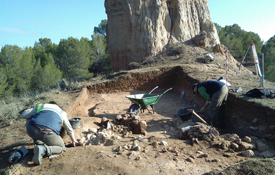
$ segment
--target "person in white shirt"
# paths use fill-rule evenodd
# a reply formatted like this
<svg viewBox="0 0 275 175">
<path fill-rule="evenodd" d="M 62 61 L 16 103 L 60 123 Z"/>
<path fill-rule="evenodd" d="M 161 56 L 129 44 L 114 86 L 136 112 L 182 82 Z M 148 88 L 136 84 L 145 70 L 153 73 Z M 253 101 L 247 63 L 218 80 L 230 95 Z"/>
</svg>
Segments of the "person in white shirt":
<svg viewBox="0 0 275 175">
<path fill-rule="evenodd" d="M 67 113 L 60 108 L 53 100 L 47 104 L 39 104 L 35 107 L 30 109 L 25 110 L 22 112 L 20 117 L 27 120 L 26 125 L 28 135 L 32 138 L 37 145 L 33 148 L 34 155 L 32 159 L 34 163 L 39 165 L 42 163 L 42 159 L 45 154 L 49 156 L 54 154 L 58 154 L 63 152 L 67 149 L 62 138 L 61 138 L 60 134 L 62 127 L 64 127 L 71 139 L 73 146 L 75 146 L 79 142 L 75 138 L 74 132 L 72 127 L 67 117 Z M 38 144 L 41 143 L 43 144 Z"/>
</svg>

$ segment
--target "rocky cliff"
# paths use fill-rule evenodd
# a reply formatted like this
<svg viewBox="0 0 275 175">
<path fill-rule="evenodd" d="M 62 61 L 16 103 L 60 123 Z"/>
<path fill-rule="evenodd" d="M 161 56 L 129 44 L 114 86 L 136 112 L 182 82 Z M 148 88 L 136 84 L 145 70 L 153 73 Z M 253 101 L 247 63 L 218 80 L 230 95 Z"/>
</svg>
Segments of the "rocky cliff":
<svg viewBox="0 0 275 175">
<path fill-rule="evenodd" d="M 163 50 L 168 44 L 173 43 L 186 41 L 194 38 L 194 37 L 202 32 L 206 33 L 207 43 L 208 46 L 213 46 L 220 43 L 216 29 L 211 19 L 209 10 L 207 0 L 105 0 L 105 6 L 108 19 L 107 36 L 108 47 L 112 63 L 113 70 L 117 71 L 122 69 L 126 69 L 130 62 L 135 62 L 140 63 L 148 56 L 154 56 Z"/>
</svg>

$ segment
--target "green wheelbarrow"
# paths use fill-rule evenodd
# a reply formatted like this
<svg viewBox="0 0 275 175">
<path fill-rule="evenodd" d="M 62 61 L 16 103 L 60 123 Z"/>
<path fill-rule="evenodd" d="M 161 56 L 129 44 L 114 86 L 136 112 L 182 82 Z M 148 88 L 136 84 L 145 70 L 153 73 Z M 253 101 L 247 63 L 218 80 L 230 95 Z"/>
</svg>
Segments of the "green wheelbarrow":
<svg viewBox="0 0 275 175">
<path fill-rule="evenodd" d="M 142 109 L 144 113 L 144 109 L 146 109 L 150 112 L 148 113 L 154 114 L 154 106 L 158 101 L 162 95 L 163 95 L 168 91 L 172 89 L 173 88 L 170 88 L 165 91 L 161 94 L 159 95 L 155 95 L 151 94 L 154 90 L 158 88 L 158 86 L 157 86 L 148 93 L 150 94 L 137 94 L 125 96 L 133 103 L 129 108 L 129 112 L 131 116 L 137 116 L 140 114 L 140 110 Z M 149 105 L 152 109 L 152 111 L 149 110 Z"/>
</svg>

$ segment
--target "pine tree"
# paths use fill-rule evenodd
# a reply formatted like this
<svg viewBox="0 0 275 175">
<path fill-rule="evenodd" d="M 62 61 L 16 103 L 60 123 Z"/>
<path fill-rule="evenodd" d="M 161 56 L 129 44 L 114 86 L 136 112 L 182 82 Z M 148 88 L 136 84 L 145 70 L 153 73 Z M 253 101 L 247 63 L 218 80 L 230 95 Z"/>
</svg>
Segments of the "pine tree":
<svg viewBox="0 0 275 175">
<path fill-rule="evenodd" d="M 5 73 L 4 68 L 3 69 L 0 65 L 0 99 L 4 98 L 5 96 L 6 98 L 6 89 L 8 85 L 7 81 L 7 77 Z"/>
<path fill-rule="evenodd" d="M 56 62 L 58 66 L 63 73 L 63 77 L 67 79 L 72 79 L 87 78 L 91 76 L 89 73 L 88 68 L 90 64 L 91 50 L 88 40 L 82 37 L 80 41 L 77 39 L 71 37 L 66 40 L 64 39 L 60 41 L 59 45 L 58 54 L 58 58 Z"/>
</svg>

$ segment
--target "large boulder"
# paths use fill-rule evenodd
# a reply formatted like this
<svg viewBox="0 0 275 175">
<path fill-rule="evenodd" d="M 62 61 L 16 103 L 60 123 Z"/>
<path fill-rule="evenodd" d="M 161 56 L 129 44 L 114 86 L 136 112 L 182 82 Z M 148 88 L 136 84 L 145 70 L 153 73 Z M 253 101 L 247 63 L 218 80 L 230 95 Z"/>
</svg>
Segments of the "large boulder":
<svg viewBox="0 0 275 175">
<path fill-rule="evenodd" d="M 220 43 L 218 35 L 215 26 L 212 22 L 208 5 L 207 0 L 127 0 L 105 0 L 105 6 L 108 19 L 107 32 L 107 41 L 113 69 L 115 71 L 126 69 L 130 62 L 136 62 L 140 64 L 147 56 L 155 56 L 160 52 L 170 43 L 174 43 L 181 42 L 193 39 L 197 35 L 204 31 L 206 38 L 205 46 L 214 46 Z"/>
</svg>

